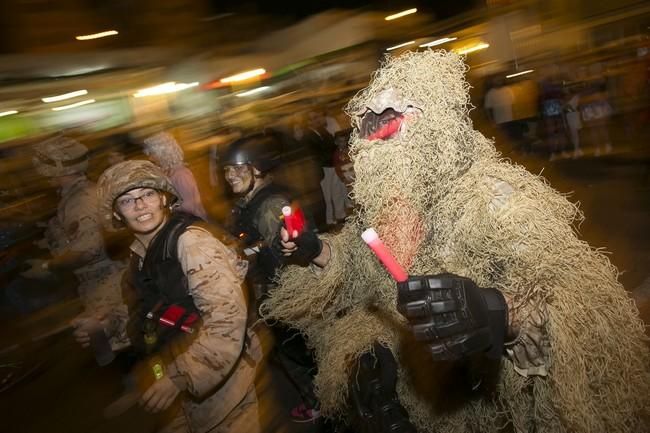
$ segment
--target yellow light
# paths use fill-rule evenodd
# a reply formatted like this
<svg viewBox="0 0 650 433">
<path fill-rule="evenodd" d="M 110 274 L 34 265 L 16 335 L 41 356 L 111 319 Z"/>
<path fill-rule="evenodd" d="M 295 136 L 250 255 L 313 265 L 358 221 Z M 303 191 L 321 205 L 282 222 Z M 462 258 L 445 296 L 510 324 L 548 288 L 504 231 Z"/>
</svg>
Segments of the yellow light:
<svg viewBox="0 0 650 433">
<path fill-rule="evenodd" d="M 110 31 L 106 31 L 93 34 L 77 36 L 74 38 L 81 41 L 96 39 L 105 37 L 110 36 L 116 35 L 119 33 L 115 30 L 108 30 Z"/>
<path fill-rule="evenodd" d="M 49 97 L 42 98 L 41 100 L 46 103 L 56 102 L 80 96 L 86 95 L 88 92 L 84 89 L 63 94 Z"/>
<path fill-rule="evenodd" d="M 240 73 L 224 78 L 219 81 L 222 83 L 229 83 L 243 81 L 265 74 L 266 70 L 262 68 L 251 70 Z"/>
<path fill-rule="evenodd" d="M 475 45 L 469 46 L 456 50 L 457 53 L 462 55 L 481 50 L 488 48 L 490 45 L 482 42 Z"/>
<path fill-rule="evenodd" d="M 386 48 L 386 51 L 389 51 L 404 47 L 415 43 L 415 41 L 410 41 L 408 42 L 403 43 L 390 47 Z"/>
<path fill-rule="evenodd" d="M 457 40 L 457 38 L 456 37 L 450 38 L 445 37 L 434 41 L 419 45 L 419 47 L 425 48 L 439 45 L 452 41 Z"/>
<path fill-rule="evenodd" d="M 189 88 L 198 86 L 200 82 L 185 83 L 167 82 L 162 84 L 138 90 L 133 96 L 137 97 L 141 97 L 159 95 L 181 91 Z"/>
<path fill-rule="evenodd" d="M 524 71 L 512 74 L 506 76 L 506 78 L 511 78 L 523 75 L 534 72 L 534 70 L 526 70 Z"/>
<path fill-rule="evenodd" d="M 52 108 L 52 111 L 59 111 L 77 107 L 89 104 L 96 102 L 95 99 L 90 99 L 86 100 L 71 104 Z"/>
<path fill-rule="evenodd" d="M 412 8 L 392 15 L 386 16 L 385 19 L 387 21 L 394 20 L 417 12 L 417 8 Z"/>
<path fill-rule="evenodd" d="M 269 86 L 262 86 L 257 88 L 256 88 L 246 91 L 237 94 L 234 96 L 241 97 L 250 96 L 260 92 L 262 92 L 270 88 Z"/>
<path fill-rule="evenodd" d="M 0 117 L 8 116 L 11 115 L 16 114 L 19 112 L 15 110 L 9 110 L 11 111 L 0 112 Z"/>
</svg>

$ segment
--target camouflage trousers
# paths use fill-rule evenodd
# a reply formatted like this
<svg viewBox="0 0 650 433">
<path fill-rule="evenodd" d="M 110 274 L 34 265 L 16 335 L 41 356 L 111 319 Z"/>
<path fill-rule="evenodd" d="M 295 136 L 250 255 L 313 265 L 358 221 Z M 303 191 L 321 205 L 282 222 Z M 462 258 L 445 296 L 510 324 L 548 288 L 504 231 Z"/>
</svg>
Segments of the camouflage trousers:
<svg viewBox="0 0 650 433">
<path fill-rule="evenodd" d="M 256 392 L 254 385 L 252 385 L 241 402 L 216 426 L 209 430 L 204 432 L 193 431 L 190 424 L 183 410 L 179 410 L 175 417 L 171 421 L 158 431 L 158 433 L 260 433 L 261 429 L 259 423 L 258 404 Z"/>
</svg>

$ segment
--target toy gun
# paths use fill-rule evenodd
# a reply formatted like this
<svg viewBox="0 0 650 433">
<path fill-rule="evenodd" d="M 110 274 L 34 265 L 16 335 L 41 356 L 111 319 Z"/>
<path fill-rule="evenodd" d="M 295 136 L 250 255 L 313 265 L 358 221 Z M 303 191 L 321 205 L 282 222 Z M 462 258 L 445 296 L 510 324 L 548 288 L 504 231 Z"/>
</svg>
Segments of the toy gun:
<svg viewBox="0 0 650 433">
<path fill-rule="evenodd" d="M 293 208 L 290 206 L 285 206 L 282 208 L 282 212 L 284 220 L 284 224 L 287 231 L 290 239 L 294 239 L 298 237 L 305 230 L 306 224 L 306 219 L 301 209 L 295 206 Z"/>
</svg>

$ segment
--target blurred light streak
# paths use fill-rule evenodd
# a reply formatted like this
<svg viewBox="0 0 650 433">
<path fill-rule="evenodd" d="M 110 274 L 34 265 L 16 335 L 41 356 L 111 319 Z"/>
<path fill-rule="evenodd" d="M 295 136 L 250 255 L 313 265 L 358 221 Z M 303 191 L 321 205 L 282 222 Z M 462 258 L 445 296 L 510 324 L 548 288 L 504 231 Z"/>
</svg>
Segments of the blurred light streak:
<svg viewBox="0 0 650 433">
<path fill-rule="evenodd" d="M 96 102 L 95 99 L 87 99 L 89 100 L 84 100 L 79 102 L 63 106 L 56 107 L 52 108 L 52 111 L 59 111 L 77 107 L 89 104 Z"/>
<path fill-rule="evenodd" d="M 269 89 L 271 87 L 269 86 L 262 86 L 253 89 L 236 94 L 235 96 L 240 97 L 250 96 L 264 91 Z"/>
<path fill-rule="evenodd" d="M 386 22 L 387 21 L 394 20 L 417 12 L 417 8 L 413 8 L 411 9 L 405 10 L 385 17 Z"/>
<path fill-rule="evenodd" d="M 80 90 L 54 96 L 42 98 L 41 100 L 46 103 L 56 102 L 88 94 L 87 90 L 83 89 L 84 90 Z"/>
<path fill-rule="evenodd" d="M 535 70 L 530 69 L 532 70 L 527 70 L 520 72 L 508 75 L 506 75 L 506 78 L 511 78 L 523 75 L 530 73 L 531 73 Z"/>
<path fill-rule="evenodd" d="M 406 46 L 413 44 L 416 41 L 411 41 L 403 43 L 390 47 L 386 48 L 386 51 L 390 51 L 393 50 Z"/>
<path fill-rule="evenodd" d="M 93 34 L 77 36 L 74 38 L 81 41 L 96 39 L 109 36 L 117 35 L 119 33 L 115 30 L 108 30 L 110 31 L 106 31 Z"/>
<path fill-rule="evenodd" d="M 457 38 L 455 37 L 449 38 L 445 37 L 445 38 L 438 39 L 424 44 L 419 45 L 419 47 L 425 48 L 439 45 L 452 41 L 457 40 Z"/>
<path fill-rule="evenodd" d="M 189 88 L 198 86 L 200 82 L 185 83 L 168 82 L 155 86 L 138 90 L 133 96 L 137 97 L 141 97 L 159 95 L 181 91 Z"/>
<path fill-rule="evenodd" d="M 16 114 L 19 112 L 15 110 L 10 110 L 8 111 L 0 112 L 0 117 L 8 116 L 11 115 Z"/>
<path fill-rule="evenodd" d="M 224 78 L 219 81 L 222 83 L 228 83 L 242 81 L 246 80 L 265 74 L 266 70 L 262 68 L 247 71 Z"/>
<path fill-rule="evenodd" d="M 459 49 L 456 50 L 457 53 L 461 55 L 485 49 L 489 47 L 490 45 L 482 42 L 475 45 L 469 46 Z"/>
</svg>

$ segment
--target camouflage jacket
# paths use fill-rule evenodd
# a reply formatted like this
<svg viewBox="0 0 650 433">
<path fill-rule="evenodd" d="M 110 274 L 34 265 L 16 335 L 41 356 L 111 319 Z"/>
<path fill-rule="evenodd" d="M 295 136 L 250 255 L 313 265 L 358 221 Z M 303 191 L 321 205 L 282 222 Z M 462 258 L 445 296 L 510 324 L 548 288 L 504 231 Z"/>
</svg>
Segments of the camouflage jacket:
<svg viewBox="0 0 650 433">
<path fill-rule="evenodd" d="M 181 374 L 188 385 L 187 389 L 191 397 L 185 400 L 185 408 L 194 432 L 202 433 L 215 427 L 236 407 L 253 385 L 257 362 L 261 357 L 261 350 L 256 335 L 247 329 L 247 305 L 242 286 L 247 269 L 247 263 L 239 259 L 235 253 L 202 228 L 190 225 L 180 236 L 178 242 L 178 258 L 187 280 L 188 290 L 201 314 L 203 322 L 198 334 L 185 352 L 177 356 L 167 367 L 170 375 Z M 132 253 L 137 255 L 141 264 L 146 252 L 142 244 L 137 241 L 131 245 Z"/>
</svg>

